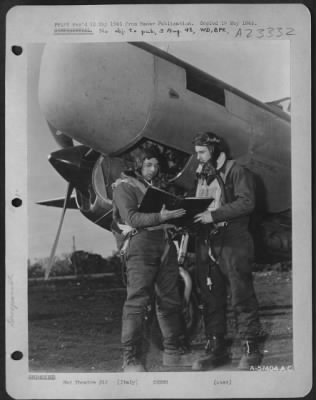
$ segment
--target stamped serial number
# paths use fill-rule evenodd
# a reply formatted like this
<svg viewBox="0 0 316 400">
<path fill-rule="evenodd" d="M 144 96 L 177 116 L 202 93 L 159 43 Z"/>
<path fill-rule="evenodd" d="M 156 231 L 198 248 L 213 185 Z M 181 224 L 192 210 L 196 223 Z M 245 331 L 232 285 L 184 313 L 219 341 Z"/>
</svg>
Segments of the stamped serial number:
<svg viewBox="0 0 316 400">
<path fill-rule="evenodd" d="M 239 28 L 235 34 L 235 38 L 237 37 L 254 38 L 258 39 L 265 38 L 276 38 L 292 36 L 296 35 L 295 29 L 291 27 L 285 27 L 287 28 L 279 27 L 269 27 L 265 28 Z"/>
</svg>

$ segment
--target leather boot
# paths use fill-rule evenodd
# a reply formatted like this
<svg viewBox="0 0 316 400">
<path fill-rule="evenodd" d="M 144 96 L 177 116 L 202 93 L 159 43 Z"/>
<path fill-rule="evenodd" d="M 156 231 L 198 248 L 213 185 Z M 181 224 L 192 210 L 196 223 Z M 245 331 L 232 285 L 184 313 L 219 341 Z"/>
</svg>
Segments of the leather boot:
<svg viewBox="0 0 316 400">
<path fill-rule="evenodd" d="M 206 356 L 200 358 L 194 362 L 192 366 L 192 370 L 201 371 L 215 368 L 226 363 L 230 360 L 230 356 L 227 350 L 224 337 L 223 335 L 214 335 L 209 337 L 206 344 L 205 349 Z"/>
<path fill-rule="evenodd" d="M 164 349 L 163 353 L 162 360 L 164 366 L 173 367 L 191 367 L 193 363 L 197 357 L 195 353 L 191 352 L 190 345 L 188 338 L 183 334 L 184 330 L 184 322 L 178 313 L 169 314 L 165 315 L 161 313 L 158 314 L 160 327 L 163 335 L 163 345 Z"/>
<path fill-rule="evenodd" d="M 186 348 L 180 347 L 181 348 L 173 349 L 165 349 L 163 353 L 163 364 L 164 366 L 183 367 L 191 367 L 194 362 L 197 358 L 197 354 L 193 352 Z"/>
<path fill-rule="evenodd" d="M 130 373 L 139 372 L 146 372 L 146 370 L 142 362 L 137 350 L 137 346 L 125 346 L 123 350 L 123 371 L 126 372 Z"/>
<path fill-rule="evenodd" d="M 239 370 L 249 370 L 253 367 L 254 368 L 258 367 L 261 363 L 263 357 L 259 349 L 258 344 L 256 341 L 252 340 L 246 340 L 242 342 L 242 348 L 243 354 L 240 360 L 238 367 Z"/>
</svg>

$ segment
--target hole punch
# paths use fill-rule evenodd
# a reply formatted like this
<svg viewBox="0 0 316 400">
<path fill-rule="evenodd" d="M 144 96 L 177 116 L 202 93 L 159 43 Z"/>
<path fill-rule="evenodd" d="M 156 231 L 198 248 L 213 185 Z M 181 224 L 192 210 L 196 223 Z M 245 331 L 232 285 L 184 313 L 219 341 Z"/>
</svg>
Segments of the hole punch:
<svg viewBox="0 0 316 400">
<path fill-rule="evenodd" d="M 17 46 L 15 45 L 11 47 L 11 49 L 14 55 L 15 54 L 17 56 L 21 55 L 23 51 L 23 48 L 21 46 Z"/>
<path fill-rule="evenodd" d="M 15 351 L 11 354 L 11 358 L 16 361 L 21 360 L 23 357 L 23 353 L 20 351 Z"/>
<path fill-rule="evenodd" d="M 20 207 L 22 205 L 22 201 L 21 199 L 16 197 L 16 198 L 13 199 L 12 202 L 11 202 L 14 207 Z"/>
</svg>

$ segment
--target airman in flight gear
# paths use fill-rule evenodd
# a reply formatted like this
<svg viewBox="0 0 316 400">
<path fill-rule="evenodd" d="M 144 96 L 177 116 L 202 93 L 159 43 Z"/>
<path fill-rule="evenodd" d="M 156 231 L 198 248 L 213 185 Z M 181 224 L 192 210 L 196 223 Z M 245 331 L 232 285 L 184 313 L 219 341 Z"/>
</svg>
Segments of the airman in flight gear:
<svg viewBox="0 0 316 400">
<path fill-rule="evenodd" d="M 124 242 L 127 280 L 127 296 L 123 309 L 122 324 L 123 366 L 124 372 L 141 372 L 146 370 L 143 360 L 144 323 L 148 306 L 152 303 L 154 292 L 156 297 L 157 316 L 163 338 L 163 366 L 192 366 L 195 357 L 184 345 L 184 336 L 182 318 L 182 304 L 178 289 L 178 269 L 176 248 L 169 236 L 167 221 L 184 215 L 185 210 L 181 209 L 169 211 L 163 207 L 160 213 L 142 213 L 137 210 L 147 189 L 158 174 L 161 157 L 156 147 L 149 147 L 142 152 L 133 171 L 125 172 L 116 182 L 113 187 L 113 200 L 114 208 L 113 215 L 115 230 L 127 238 Z"/>
<path fill-rule="evenodd" d="M 198 232 L 196 243 L 197 274 L 204 306 L 204 318 L 207 342 L 205 356 L 197 360 L 192 366 L 193 370 L 207 370 L 228 362 L 230 357 L 225 341 L 226 327 L 226 313 L 227 285 L 230 286 L 232 306 L 236 317 L 238 334 L 242 344 L 242 356 L 237 368 L 247 370 L 252 366 L 260 364 L 262 358 L 258 345 L 258 338 L 262 333 L 258 311 L 258 304 L 254 289 L 252 276 L 253 242 L 248 230 L 249 218 L 255 204 L 254 183 L 250 172 L 228 157 L 228 150 L 223 140 L 212 132 L 206 132 L 196 136 L 194 140 L 195 151 L 198 161 L 196 197 L 210 197 L 214 199 L 207 210 L 195 216 L 195 222 L 201 223 L 201 228 Z"/>
</svg>

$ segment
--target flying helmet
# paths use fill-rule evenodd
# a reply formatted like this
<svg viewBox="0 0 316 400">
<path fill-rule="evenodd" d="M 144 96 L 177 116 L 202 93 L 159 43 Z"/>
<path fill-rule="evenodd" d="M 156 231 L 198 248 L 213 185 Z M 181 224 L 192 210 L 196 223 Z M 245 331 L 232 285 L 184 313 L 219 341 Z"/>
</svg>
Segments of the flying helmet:
<svg viewBox="0 0 316 400">
<path fill-rule="evenodd" d="M 225 143 L 222 138 L 211 132 L 205 132 L 197 134 L 193 140 L 193 144 L 196 146 L 206 146 L 209 150 L 211 156 L 211 160 L 213 164 L 215 164 L 217 159 L 219 156 L 221 152 L 223 152 L 227 155 L 228 152 L 227 147 Z"/>
<path fill-rule="evenodd" d="M 162 155 L 158 148 L 158 147 L 152 145 L 147 147 L 138 149 L 136 154 L 134 156 L 134 167 L 136 171 L 140 172 L 142 168 L 144 160 L 154 158 L 158 160 L 159 166 L 159 170 L 161 167 L 163 162 Z"/>
</svg>

